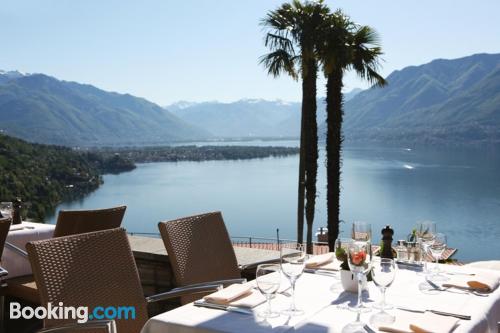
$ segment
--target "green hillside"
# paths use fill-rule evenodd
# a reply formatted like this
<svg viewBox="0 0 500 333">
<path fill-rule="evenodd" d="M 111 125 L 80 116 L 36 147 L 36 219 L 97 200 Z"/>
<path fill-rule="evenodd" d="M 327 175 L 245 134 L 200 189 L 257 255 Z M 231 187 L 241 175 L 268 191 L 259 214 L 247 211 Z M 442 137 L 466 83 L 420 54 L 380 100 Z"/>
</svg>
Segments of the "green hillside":
<svg viewBox="0 0 500 333">
<path fill-rule="evenodd" d="M 371 141 L 409 143 L 420 143 L 442 145 L 475 145 L 500 143 L 500 54 L 478 54 L 464 58 L 449 60 L 435 60 L 427 64 L 409 67 L 394 72 L 387 78 L 389 85 L 383 88 L 373 88 L 362 92 L 345 104 L 345 136 L 348 141 Z"/>
<path fill-rule="evenodd" d="M 23 215 L 33 219 L 42 220 L 46 214 L 51 212 L 57 204 L 63 200 L 78 198 L 96 189 L 102 182 L 100 174 L 106 172 L 123 171 L 135 168 L 132 163 L 121 160 L 115 156 L 104 158 L 100 155 L 95 153 L 79 152 L 63 147 L 38 144 L 32 144 L 0 134 L 0 201 L 11 201 L 16 197 L 20 197 L 24 203 Z"/>
<path fill-rule="evenodd" d="M 0 129 L 13 136 L 33 142 L 73 146 L 100 146 L 105 145 L 150 144 L 206 138 L 210 135 L 205 131 L 183 121 L 157 105 L 146 100 L 129 95 L 103 91 L 93 86 L 63 81 L 41 74 L 32 74 L 0 79 Z"/>
</svg>

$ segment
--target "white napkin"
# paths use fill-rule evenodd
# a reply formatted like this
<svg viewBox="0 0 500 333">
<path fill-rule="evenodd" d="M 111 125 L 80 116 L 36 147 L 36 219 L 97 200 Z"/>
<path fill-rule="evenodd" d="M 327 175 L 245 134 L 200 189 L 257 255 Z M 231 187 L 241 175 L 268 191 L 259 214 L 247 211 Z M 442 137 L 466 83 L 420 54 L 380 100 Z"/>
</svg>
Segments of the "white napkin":
<svg viewBox="0 0 500 333">
<path fill-rule="evenodd" d="M 229 303 L 249 295 L 252 293 L 252 289 L 251 285 L 247 284 L 233 284 L 223 289 L 208 295 L 203 298 L 207 302 L 217 304 L 228 305 Z"/>
<path fill-rule="evenodd" d="M 487 292 L 491 292 L 495 290 L 499 285 L 500 275 L 496 274 L 492 272 L 481 272 L 471 276 L 452 276 L 449 281 L 443 284 L 443 287 L 454 287 L 466 289 L 472 289 L 479 290 Z"/>
<path fill-rule="evenodd" d="M 430 312 L 420 313 L 414 313 L 406 311 L 396 311 L 396 321 L 392 324 L 378 327 L 379 331 L 383 332 L 398 333 L 448 333 L 452 331 L 456 325 L 459 319 L 452 317 L 437 315 Z"/>
<path fill-rule="evenodd" d="M 307 260 L 305 264 L 306 268 L 319 268 L 319 267 L 330 263 L 334 261 L 335 254 L 331 252 L 323 254 L 314 256 L 313 256 Z"/>
<path fill-rule="evenodd" d="M 249 294 L 246 294 L 228 303 L 227 305 L 232 306 L 246 308 L 253 308 L 265 302 L 266 298 L 259 291 L 255 290 L 251 290 Z"/>
</svg>

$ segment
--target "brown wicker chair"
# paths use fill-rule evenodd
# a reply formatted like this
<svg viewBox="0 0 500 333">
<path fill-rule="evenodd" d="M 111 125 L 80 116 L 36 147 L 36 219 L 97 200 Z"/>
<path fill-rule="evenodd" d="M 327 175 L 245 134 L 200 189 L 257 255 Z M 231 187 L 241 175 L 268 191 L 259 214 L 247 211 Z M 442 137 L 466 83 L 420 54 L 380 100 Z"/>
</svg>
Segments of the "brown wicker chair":
<svg viewBox="0 0 500 333">
<path fill-rule="evenodd" d="M 53 237 L 61 237 L 71 235 L 116 228 L 120 226 L 127 206 L 119 206 L 111 208 L 91 210 L 78 210 L 66 211 L 62 210 L 59 212 Z M 2 294 L 16 297 L 34 304 L 39 304 L 40 298 L 37 286 L 32 275 L 28 275 L 14 278 L 6 281 L 7 286 Z M 26 252 L 11 244 L 5 244 L 12 250 L 22 256 L 27 256 Z"/>
<path fill-rule="evenodd" d="M 4 246 L 9 230 L 11 223 L 11 219 L 9 218 L 0 218 L 0 287 L 3 286 L 2 282 L 2 278 L 8 274 L 6 270 L 1 267 L 1 260 L 3 252 Z"/>
<path fill-rule="evenodd" d="M 135 306 L 135 319 L 121 319 L 115 320 L 118 333 L 135 333 L 139 332 L 148 318 L 147 311 L 147 303 L 193 293 L 212 291 L 219 289 L 221 285 L 214 284 L 177 289 L 158 295 L 145 298 L 143 292 L 134 258 L 124 229 L 119 228 L 108 230 L 32 242 L 26 244 L 31 264 L 40 293 L 42 304 L 58 304 L 62 301 L 65 306 L 88 306 L 89 311 L 98 306 Z M 74 332 L 77 325 L 75 320 L 52 320 L 44 320 L 44 332 Z M 107 327 L 106 332 L 113 332 L 112 327 Z M 85 332 L 98 332 L 96 329 Z M 62 324 L 62 331 L 57 327 Z M 108 321 L 101 323 L 109 325 Z"/>
<path fill-rule="evenodd" d="M 226 284 L 246 281 L 241 278 L 241 273 L 231 241 L 220 212 L 213 212 L 204 214 L 182 218 L 166 222 L 160 222 L 158 226 L 173 270 L 177 286 L 182 286 L 200 283 L 214 282 Z M 183 304 L 194 301 L 193 295 L 181 298 Z"/>
<path fill-rule="evenodd" d="M 112 208 L 91 210 L 73 210 L 69 211 L 61 210 L 59 212 L 53 237 L 59 237 L 103 230 L 116 228 L 120 227 L 122 221 L 126 210 L 126 206 L 120 206 Z"/>
</svg>

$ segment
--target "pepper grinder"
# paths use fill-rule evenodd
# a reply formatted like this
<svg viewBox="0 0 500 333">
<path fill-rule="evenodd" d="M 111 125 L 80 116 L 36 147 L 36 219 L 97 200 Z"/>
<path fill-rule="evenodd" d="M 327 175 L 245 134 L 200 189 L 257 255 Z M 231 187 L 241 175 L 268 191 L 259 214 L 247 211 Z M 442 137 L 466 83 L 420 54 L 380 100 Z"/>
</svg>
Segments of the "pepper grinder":
<svg viewBox="0 0 500 333">
<path fill-rule="evenodd" d="M 387 226 L 381 231 L 383 238 L 382 236 L 383 248 L 381 254 L 381 258 L 384 258 L 393 259 L 392 246 L 393 237 L 394 231 L 389 225 L 385 225 Z"/>
<path fill-rule="evenodd" d="M 13 200 L 13 209 L 12 220 L 12 224 L 21 224 L 22 222 L 21 215 L 20 211 L 22 206 L 21 205 L 22 202 L 20 198 L 15 198 L 17 199 Z"/>
</svg>

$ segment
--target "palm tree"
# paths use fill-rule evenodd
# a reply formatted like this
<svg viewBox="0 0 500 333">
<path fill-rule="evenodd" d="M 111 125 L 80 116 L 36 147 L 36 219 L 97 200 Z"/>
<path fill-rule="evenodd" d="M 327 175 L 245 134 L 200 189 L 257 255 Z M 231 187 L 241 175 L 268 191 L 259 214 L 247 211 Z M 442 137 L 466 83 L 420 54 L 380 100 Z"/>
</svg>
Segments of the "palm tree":
<svg viewBox="0 0 500 333">
<path fill-rule="evenodd" d="M 378 74 L 379 58 L 382 54 L 378 35 L 370 26 L 360 26 L 352 22 L 350 18 L 338 10 L 330 15 L 326 21 L 322 32 L 323 42 L 320 46 L 320 56 L 327 82 L 326 89 L 327 133 L 326 137 L 327 173 L 327 205 L 328 241 L 330 250 L 334 252 L 334 245 L 339 233 L 340 194 L 341 166 L 342 162 L 341 157 L 343 137 L 342 133 L 343 111 L 343 97 L 342 93 L 344 73 L 349 70 L 353 70 L 362 78 L 378 86 L 382 86 L 387 83 L 382 76 Z"/>
<path fill-rule="evenodd" d="M 298 191 L 298 206 L 297 219 L 298 231 L 297 236 L 299 244 L 303 242 L 304 208 L 304 196 L 306 197 L 305 212 L 307 223 L 307 252 L 312 253 L 312 230 L 315 208 L 318 148 L 317 144 L 318 138 L 316 116 L 316 84 L 318 68 L 318 62 L 316 49 L 319 33 L 319 29 L 324 19 L 329 13 L 329 9 L 320 1 L 302 3 L 298 0 L 294 0 L 290 3 L 284 3 L 279 8 L 268 13 L 262 22 L 263 26 L 268 29 L 265 40 L 265 45 L 272 51 L 261 58 L 261 62 L 268 69 L 268 73 L 276 77 L 282 73 L 286 73 L 296 79 L 300 76 L 302 80 L 302 95 L 301 128 Z"/>
</svg>

